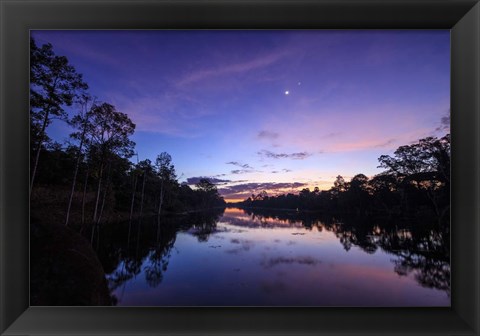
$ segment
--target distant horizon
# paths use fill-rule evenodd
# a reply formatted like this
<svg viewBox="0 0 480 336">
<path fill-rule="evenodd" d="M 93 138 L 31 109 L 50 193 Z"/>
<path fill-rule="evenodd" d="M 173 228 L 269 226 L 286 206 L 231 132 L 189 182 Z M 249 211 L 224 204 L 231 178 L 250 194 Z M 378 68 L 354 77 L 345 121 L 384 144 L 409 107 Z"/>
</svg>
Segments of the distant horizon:
<svg viewBox="0 0 480 336">
<path fill-rule="evenodd" d="M 383 154 L 392 154 L 395 149 L 428 136 L 440 137 L 449 132 L 450 102 L 450 30 L 384 30 L 252 31 L 73 31 L 35 30 L 30 33 L 38 44 L 51 43 L 56 54 L 65 56 L 90 86 L 90 90 L 99 101 L 109 103 L 130 117 L 137 127 L 133 136 L 139 160 L 154 159 L 162 151 L 172 156 L 179 182 L 193 186 L 202 178 L 211 179 L 227 203 L 239 202 L 264 190 L 270 195 L 298 192 L 304 188 L 328 190 L 337 176 L 342 175 L 348 182 L 354 175 L 362 173 L 371 177 L 381 172 L 377 158 Z M 56 121 L 46 131 L 53 140 L 64 142 L 72 131 L 66 124 Z"/>
</svg>

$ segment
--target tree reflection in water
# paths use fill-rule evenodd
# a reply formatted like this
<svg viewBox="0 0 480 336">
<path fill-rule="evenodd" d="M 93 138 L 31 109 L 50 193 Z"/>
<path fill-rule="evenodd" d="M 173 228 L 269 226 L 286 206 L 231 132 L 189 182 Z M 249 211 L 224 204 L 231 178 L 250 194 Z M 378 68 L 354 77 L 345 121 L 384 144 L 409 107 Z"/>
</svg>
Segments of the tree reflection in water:
<svg viewBox="0 0 480 336">
<path fill-rule="evenodd" d="M 449 232 L 448 228 L 438 228 L 438 223 L 417 222 L 413 220 L 404 220 L 385 218 L 351 217 L 339 218 L 321 216 L 317 214 L 292 211 L 279 211 L 243 210 L 249 219 L 245 220 L 234 217 L 223 216 L 224 208 L 213 211 L 192 213 L 181 216 L 165 216 L 145 219 L 141 222 L 133 223 L 131 229 L 128 222 L 106 225 L 101 228 L 103 240 L 99 245 L 97 253 L 105 270 L 112 292 L 125 285 L 128 281 L 142 273 L 142 265 L 147 285 L 154 288 L 161 284 L 170 262 L 178 231 L 187 232 L 196 237 L 199 243 L 206 242 L 212 234 L 218 232 L 217 223 L 221 220 L 235 226 L 274 228 L 278 226 L 302 227 L 308 230 L 328 231 L 333 232 L 347 253 L 354 245 L 370 255 L 380 249 L 392 255 L 393 270 L 400 276 L 406 276 L 412 273 L 417 282 L 424 287 L 439 289 L 450 295 L 450 257 Z M 127 239 L 129 228 L 132 232 L 131 237 Z"/>
<path fill-rule="evenodd" d="M 450 252 L 449 227 L 439 227 L 437 221 L 428 222 L 411 219 L 374 218 L 370 217 L 352 217 L 338 218 L 322 216 L 314 213 L 287 211 L 276 211 L 260 209 L 244 210 L 252 219 L 258 219 L 264 226 L 273 224 L 268 219 L 290 224 L 294 222 L 300 222 L 307 230 L 315 227 L 320 231 L 325 230 L 333 232 L 339 240 L 345 250 L 349 251 L 355 245 L 367 253 L 374 254 L 379 248 L 396 257 L 392 261 L 394 265 L 394 271 L 401 276 L 405 276 L 413 272 L 416 280 L 421 286 L 443 290 L 450 296 Z"/>
<path fill-rule="evenodd" d="M 97 254 L 104 268 L 109 283 L 109 287 L 111 292 L 125 285 L 128 281 L 142 273 L 142 265 L 147 284 L 152 287 L 156 287 L 162 282 L 164 274 L 167 270 L 169 262 L 176 240 L 177 232 L 188 230 L 197 237 L 199 242 L 206 241 L 210 235 L 216 231 L 216 225 L 223 213 L 224 208 L 201 212 L 194 212 L 181 216 L 168 217 L 168 216 L 144 218 L 140 221 L 132 222 L 109 223 L 101 227 L 99 237 L 103 238 L 98 244 Z"/>
</svg>

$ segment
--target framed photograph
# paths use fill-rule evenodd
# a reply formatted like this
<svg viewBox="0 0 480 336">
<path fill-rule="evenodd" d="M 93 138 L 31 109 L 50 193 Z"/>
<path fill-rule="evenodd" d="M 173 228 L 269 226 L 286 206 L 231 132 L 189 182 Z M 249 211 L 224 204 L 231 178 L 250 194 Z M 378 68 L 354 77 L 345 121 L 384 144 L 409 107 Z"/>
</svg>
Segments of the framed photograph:
<svg viewBox="0 0 480 336">
<path fill-rule="evenodd" d="M 283 2 L 123 2 L 115 1 L 2 2 L 1 61 L 1 165 L 1 334 L 365 334 L 479 334 L 479 146 L 480 6 L 477 1 L 449 2 Z"/>
</svg>

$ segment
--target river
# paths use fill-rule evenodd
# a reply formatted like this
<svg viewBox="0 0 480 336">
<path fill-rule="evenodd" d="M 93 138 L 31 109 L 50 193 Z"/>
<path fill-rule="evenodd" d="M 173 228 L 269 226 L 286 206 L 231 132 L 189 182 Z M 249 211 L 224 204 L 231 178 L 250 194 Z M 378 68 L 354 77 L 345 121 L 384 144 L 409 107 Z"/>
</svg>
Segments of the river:
<svg viewBox="0 0 480 336">
<path fill-rule="evenodd" d="M 111 291 L 119 306 L 376 306 L 390 307 L 407 306 L 450 306 L 450 271 L 448 237 L 431 225 L 411 225 L 389 219 L 339 219 L 294 211 L 250 211 L 234 208 L 227 208 L 213 212 L 158 218 L 145 218 L 133 223 L 110 224 L 101 229 L 94 245 L 105 270 Z"/>
</svg>

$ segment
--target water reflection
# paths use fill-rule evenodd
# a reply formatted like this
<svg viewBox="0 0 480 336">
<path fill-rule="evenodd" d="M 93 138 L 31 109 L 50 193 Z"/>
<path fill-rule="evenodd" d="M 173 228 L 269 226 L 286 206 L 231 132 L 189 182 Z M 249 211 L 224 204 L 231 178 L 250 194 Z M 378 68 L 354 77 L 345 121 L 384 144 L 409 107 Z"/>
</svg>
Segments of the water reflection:
<svg viewBox="0 0 480 336">
<path fill-rule="evenodd" d="M 325 230 L 334 232 L 345 250 L 349 251 L 353 246 L 357 246 L 367 253 L 372 254 L 379 248 L 398 257 L 393 260 L 395 272 L 401 276 L 405 276 L 413 272 L 416 280 L 423 286 L 443 290 L 450 296 L 450 242 L 447 228 L 439 230 L 437 222 L 431 223 L 416 223 L 388 220 L 384 218 L 367 218 L 363 217 L 345 218 L 341 221 L 334 218 L 316 218 L 307 213 L 298 214 L 298 222 L 308 229 L 316 228 L 320 231 Z M 285 223 L 293 223 L 295 212 L 279 212 L 275 214 L 267 211 L 261 214 L 245 211 L 249 216 L 262 222 L 269 222 L 278 227 Z"/>
<path fill-rule="evenodd" d="M 106 272 L 111 292 L 117 297 L 119 305 L 300 305 L 386 306 L 448 306 L 450 301 L 449 231 L 439 229 L 435 223 L 416 223 L 385 218 L 324 218 L 316 214 L 291 211 L 253 211 L 227 208 L 208 212 L 191 213 L 182 216 L 144 219 L 140 222 L 107 224 L 100 231 L 97 252 Z"/>
<path fill-rule="evenodd" d="M 269 268 L 282 264 L 291 264 L 296 263 L 302 265 L 315 265 L 321 262 L 320 260 L 312 258 L 313 257 L 307 256 L 303 256 L 301 257 L 296 257 L 292 258 L 284 257 L 277 257 L 268 259 L 267 262 L 263 263 L 263 264 L 265 268 Z"/>
<path fill-rule="evenodd" d="M 169 262 L 175 243 L 178 231 L 188 230 L 193 235 L 197 237 L 199 242 L 207 241 L 209 235 L 215 231 L 216 224 L 224 209 L 214 211 L 193 213 L 186 216 L 176 217 L 155 217 L 134 221 L 115 223 L 103 226 L 99 231 L 97 241 L 93 243 L 97 248 L 97 254 L 104 267 L 112 291 L 116 290 L 127 282 L 137 277 L 140 273 L 144 273 L 146 282 L 152 287 L 156 287 L 162 282 L 163 274 L 167 271 Z"/>
</svg>

